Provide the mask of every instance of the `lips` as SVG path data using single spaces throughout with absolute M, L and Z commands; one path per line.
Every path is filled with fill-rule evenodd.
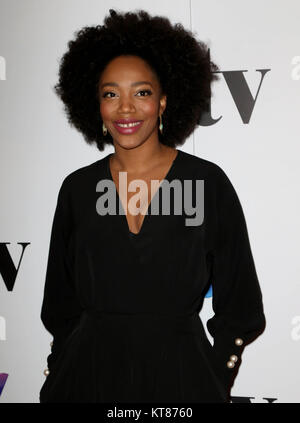
M 141 120 L 129 119 L 121 119 L 114 122 L 116 123 L 119 124 L 117 123 L 125 124 L 138 122 L 142 122 Z
M 139 121 L 131 119 L 120 119 L 120 120 L 113 122 L 114 127 L 118 130 L 119 133 L 124 134 L 132 134 L 139 130 L 143 123 L 143 121 Z M 139 124 L 129 127 L 122 127 L 118 125 L 120 124 L 127 124 L 129 123 L 137 123 Z

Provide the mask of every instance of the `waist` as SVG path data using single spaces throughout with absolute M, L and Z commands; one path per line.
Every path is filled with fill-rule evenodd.
M 120 312 L 102 311 L 94 309 L 84 309 L 81 320 L 82 324 L 86 324 L 90 323 L 95 324 L 100 328 L 112 330 L 116 329 L 124 330 L 129 329 L 146 330 L 158 332 L 171 332 L 198 333 L 204 331 L 203 325 L 198 313 L 196 312 L 189 314 L 166 314 L 154 312 L 150 312 L 128 313 Z

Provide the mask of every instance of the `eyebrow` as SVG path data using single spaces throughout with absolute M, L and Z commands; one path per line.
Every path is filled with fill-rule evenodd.
M 139 82 L 135 82 L 131 84 L 131 88 L 132 87 L 140 85 L 148 84 L 149 85 L 152 87 L 152 84 L 148 81 L 137 81 Z M 116 86 L 117 88 L 118 84 L 113 82 L 108 82 L 103 84 L 102 84 L 100 88 L 102 89 L 103 88 L 107 86 Z

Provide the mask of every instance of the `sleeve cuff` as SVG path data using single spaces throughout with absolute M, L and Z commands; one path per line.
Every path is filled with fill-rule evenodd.
M 218 369 L 220 378 L 223 383 L 225 388 L 229 388 L 231 385 L 237 373 L 239 367 L 241 363 L 241 356 L 246 344 L 246 341 L 243 336 L 237 333 L 238 334 L 229 334 L 215 337 L 214 342 L 213 349 L 215 353 L 216 366 Z

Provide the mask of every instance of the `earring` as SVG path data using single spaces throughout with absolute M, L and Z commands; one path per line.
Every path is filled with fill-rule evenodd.
M 104 121 L 102 126 L 103 134 L 105 137 L 107 134 L 107 128 L 105 126 Z
M 163 128 L 162 117 L 160 114 L 160 122 L 159 129 L 162 135 L 163 131 Z

